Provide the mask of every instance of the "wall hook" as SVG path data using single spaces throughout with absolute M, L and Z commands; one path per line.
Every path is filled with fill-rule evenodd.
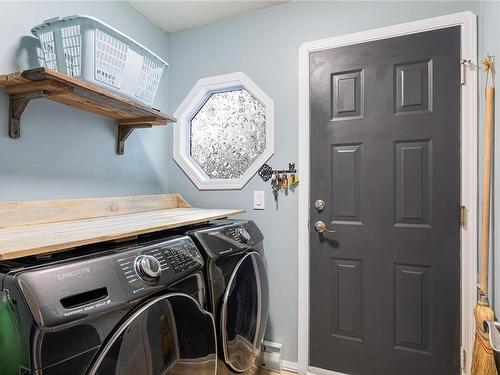
M 271 178 L 273 174 L 294 174 L 298 172 L 295 168 L 295 163 L 289 163 L 289 165 L 288 170 L 275 170 L 267 164 L 265 164 L 259 169 L 258 173 L 261 178 L 265 181 L 267 181 Z

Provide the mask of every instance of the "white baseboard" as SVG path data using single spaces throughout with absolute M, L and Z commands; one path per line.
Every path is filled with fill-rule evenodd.
M 298 371 L 298 366 L 297 362 L 285 361 L 284 359 L 282 362 L 282 369 L 287 371 L 297 373 Z
M 348 375 L 346 374 L 338 372 L 322 369 L 310 366 L 308 370 L 308 374 L 306 375 Z

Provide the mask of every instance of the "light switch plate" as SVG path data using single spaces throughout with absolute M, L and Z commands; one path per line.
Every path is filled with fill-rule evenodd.
M 253 202 L 253 206 L 254 210 L 264 210 L 265 208 L 265 191 L 254 191 Z

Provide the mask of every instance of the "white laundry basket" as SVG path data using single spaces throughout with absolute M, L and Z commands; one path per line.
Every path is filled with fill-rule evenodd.
M 119 31 L 95 18 L 89 16 L 77 15 L 63 18 L 59 17 L 47 20 L 43 23 L 32 28 L 32 33 L 39 38 L 44 54 L 46 67 L 114 91 L 150 106 L 153 104 L 157 89 L 163 72 L 169 66 L 166 62 L 151 51 Z

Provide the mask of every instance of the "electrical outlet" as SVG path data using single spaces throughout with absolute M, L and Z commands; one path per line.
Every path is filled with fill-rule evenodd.
M 263 191 L 254 191 L 253 202 L 253 206 L 254 210 L 264 210 L 265 208 L 265 192 Z

